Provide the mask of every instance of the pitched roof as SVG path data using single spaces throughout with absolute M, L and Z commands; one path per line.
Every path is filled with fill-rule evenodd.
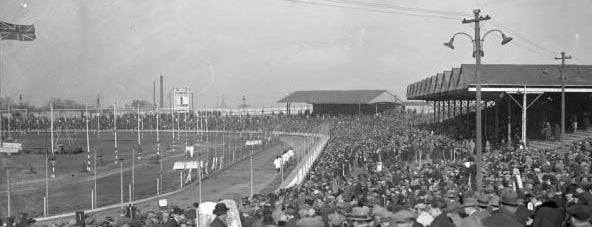
M 400 103 L 399 99 L 386 90 L 318 90 L 316 91 L 296 91 L 278 101 L 281 103 L 299 103 L 322 104 L 359 104 L 388 103 Z
M 512 89 L 518 88 L 522 88 L 526 85 L 531 91 L 540 92 L 559 92 L 559 88 L 561 84 L 559 77 L 560 73 L 560 69 L 558 65 L 525 65 L 503 64 L 485 64 L 480 66 L 479 70 L 481 83 L 484 88 L 483 92 L 506 92 Z M 410 85 L 407 94 L 407 99 L 421 99 L 425 100 L 438 99 L 445 99 L 449 96 L 458 95 L 470 96 L 469 92 L 473 92 L 475 85 L 475 64 L 462 64 L 460 68 L 454 68 L 450 71 L 445 71 Z M 566 65 L 564 70 L 566 91 L 571 92 L 592 92 L 592 65 Z M 421 88 L 427 86 L 427 89 Z

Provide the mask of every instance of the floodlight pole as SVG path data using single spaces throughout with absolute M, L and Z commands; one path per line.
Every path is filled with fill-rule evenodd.
M 491 18 L 489 16 L 481 17 L 479 9 L 473 10 L 474 15 L 474 19 L 466 20 L 468 19 L 463 19 L 462 24 L 471 23 L 475 23 L 475 30 L 474 43 L 475 47 L 473 55 L 474 55 L 476 61 L 475 70 L 475 74 L 476 94 L 475 98 L 476 102 L 475 104 L 476 110 L 476 131 L 475 144 L 476 152 L 475 150 L 476 177 L 476 181 L 475 183 L 477 191 L 481 191 L 482 175 L 482 133 L 481 104 L 481 85 L 479 77 L 479 67 L 481 63 L 482 49 L 481 44 L 480 25 L 480 21 L 488 20 Z

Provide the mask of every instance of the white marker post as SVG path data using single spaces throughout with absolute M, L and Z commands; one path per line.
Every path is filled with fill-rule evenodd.
M 252 198 L 254 194 L 253 183 L 253 162 L 252 164 L 253 158 L 253 147 L 256 145 L 261 145 L 263 141 L 259 140 L 247 140 L 246 142 L 246 146 L 250 146 L 250 197 Z

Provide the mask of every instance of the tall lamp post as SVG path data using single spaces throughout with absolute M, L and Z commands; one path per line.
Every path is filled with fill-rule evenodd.
M 506 44 L 512 40 L 512 38 L 505 35 L 504 33 L 497 29 L 488 31 L 482 36 L 480 34 L 480 21 L 483 21 L 491 19 L 488 15 L 484 16 L 480 16 L 480 10 L 478 9 L 473 10 L 474 18 L 472 19 L 463 19 L 462 24 L 471 23 L 475 23 L 475 31 L 474 37 L 466 33 L 462 32 L 455 33 L 450 40 L 446 43 L 444 45 L 452 49 L 454 49 L 453 43 L 456 36 L 461 35 L 467 36 L 473 43 L 473 56 L 476 60 L 475 71 L 475 79 L 476 93 L 475 97 L 476 117 L 476 133 L 475 142 L 476 152 L 475 150 L 476 177 L 475 183 L 477 191 L 481 191 L 482 175 L 482 136 L 481 103 L 481 85 L 479 77 L 479 67 L 481 63 L 481 59 L 484 55 L 481 44 L 484 40 L 486 36 L 493 32 L 501 33 L 502 39 L 501 45 Z

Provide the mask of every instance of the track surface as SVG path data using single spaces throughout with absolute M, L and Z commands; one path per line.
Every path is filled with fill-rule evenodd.
M 90 209 L 91 199 L 91 190 L 93 184 L 94 173 L 81 173 L 82 163 L 86 160 L 87 154 L 57 155 L 56 179 L 51 179 L 49 183 L 49 215 L 55 214 Z M 13 215 L 19 212 L 27 212 L 32 216 L 41 216 L 43 211 L 43 198 L 45 194 L 45 182 L 44 155 L 14 155 L 8 159 L 2 157 L 3 165 L 12 165 L 11 173 L 11 206 Z M 143 143 L 148 145 L 143 145 L 143 159 L 135 161 L 135 179 L 134 200 L 150 197 L 156 195 L 156 179 L 160 174 L 160 165 L 149 157 L 155 155 L 155 134 L 145 133 L 142 139 Z M 240 138 L 239 134 L 225 134 L 224 139 L 224 149 L 222 149 L 222 139 L 220 135 L 211 134 L 208 141 L 197 147 L 202 154 L 201 158 L 205 159 L 217 156 L 221 161 L 224 156 L 223 166 L 227 167 L 231 165 L 233 154 L 237 161 L 248 154 L 243 145 L 246 137 Z M 176 151 L 172 151 L 169 134 L 161 133 L 163 173 L 161 180 L 161 193 L 172 191 L 180 188 L 180 173 L 172 170 L 173 162 L 178 161 L 184 161 L 188 160 L 184 155 L 185 138 L 183 133 L 177 135 L 180 139 L 175 142 Z M 120 203 L 121 198 L 120 167 L 109 161 L 104 161 L 104 165 L 98 166 L 97 181 L 97 207 Z M 122 133 L 118 136 L 120 157 L 125 159 L 123 167 L 123 179 L 124 183 L 123 194 L 124 202 L 129 200 L 128 186 L 132 178 L 130 162 L 132 147 L 137 144 L 134 133 Z M 91 150 L 96 149 L 98 154 L 104 157 L 103 161 L 112 159 L 113 149 L 113 137 L 109 133 L 91 139 Z M 7 207 L 6 179 L 4 175 L 0 187 L 0 216 L 7 216 Z M 44 143 L 42 134 L 37 138 L 32 134 L 24 146 L 39 146 Z M 73 135 L 73 139 L 76 146 L 85 145 L 85 135 Z M 188 141 L 196 141 L 195 135 L 188 135 Z M 33 167 L 36 173 L 29 173 L 29 167 Z M 197 180 L 197 176 L 193 170 L 193 180 Z
M 202 202 L 211 201 L 217 201 L 221 199 L 237 199 L 250 195 L 250 164 L 248 158 L 240 162 L 207 178 L 202 181 Z M 277 143 L 253 156 L 253 160 L 254 192 L 256 193 L 279 184 L 281 177 L 275 170 L 272 164 L 274 159 L 280 152 L 289 147 L 293 147 L 296 153 L 303 153 L 299 146 L 305 138 L 294 136 L 281 136 L 281 143 Z M 164 198 L 168 200 L 168 204 L 177 206 L 183 208 L 189 207 L 195 202 L 199 201 L 199 184 L 193 184 L 181 192 Z M 142 211 L 157 210 L 157 199 L 137 204 L 134 205 Z M 95 213 L 93 215 L 96 220 L 103 220 L 106 216 L 117 217 L 117 209 L 113 209 Z M 73 217 L 57 219 L 47 223 L 57 223 L 67 221 L 71 221 Z

